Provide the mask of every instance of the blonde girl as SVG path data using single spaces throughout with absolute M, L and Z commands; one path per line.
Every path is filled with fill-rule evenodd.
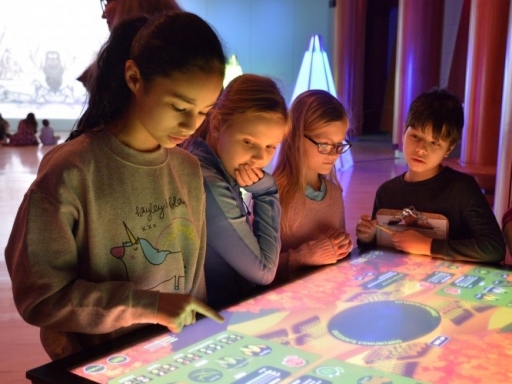
M 273 175 L 278 186 L 282 211 L 281 228 L 282 247 L 279 262 L 278 281 L 287 280 L 303 268 L 334 263 L 348 254 L 352 248 L 352 243 L 345 227 L 344 210 L 342 191 L 337 179 L 334 166 L 340 154 L 349 149 L 351 145 L 346 139 L 349 123 L 347 113 L 342 103 L 326 91 L 318 90 L 309 90 L 299 95 L 292 104 L 290 113 L 292 125 L 291 132 L 282 142 L 278 160 Z
M 288 116 L 286 103 L 276 83 L 269 78 L 246 73 L 232 80 L 222 94 L 193 139 L 185 146 L 200 159 L 206 193 L 207 245 L 205 271 L 208 304 L 215 308 L 221 308 L 239 301 L 255 293 L 257 287 L 271 283 L 275 276 L 280 248 L 280 209 L 277 188 L 273 177 L 262 170 L 271 160 L 288 127 Z M 252 194 L 252 206 L 249 211 L 242 198 L 241 188 Z

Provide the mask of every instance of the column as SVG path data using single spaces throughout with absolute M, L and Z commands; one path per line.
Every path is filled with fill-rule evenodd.
M 479 166 L 496 167 L 502 102 L 504 70 L 510 0 L 472 0 L 470 14 L 467 69 L 466 76 L 465 107 L 465 126 L 463 132 L 460 163 L 464 166 Z
M 441 58 L 444 0 L 400 0 L 398 14 L 397 54 L 396 61 L 392 144 L 394 148 L 398 150 L 402 149 L 404 126 L 408 109 L 412 101 L 421 93 L 429 90 L 439 84 Z
M 337 0 L 334 12 L 333 65 L 333 75 L 336 88 L 339 99 L 344 103 L 351 113 L 351 124 L 357 136 L 361 133 L 362 127 L 363 84 L 364 66 L 365 32 L 365 22 L 366 16 L 367 0 Z

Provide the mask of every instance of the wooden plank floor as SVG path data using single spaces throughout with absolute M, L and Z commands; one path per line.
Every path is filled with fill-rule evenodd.
M 0 381 L 4 383 L 26 383 L 25 374 L 27 370 L 46 363 L 49 359 L 40 345 L 38 329 L 25 323 L 18 314 L 12 300 L 11 283 L 5 264 L 4 251 L 17 210 L 25 192 L 34 178 L 40 160 L 51 147 L 36 146 L 34 147 L 0 147 L 0 246 L 1 252 L 0 263 Z M 389 140 L 381 138 L 363 138 L 355 143 L 351 151 L 354 162 L 353 167 L 340 173 L 339 177 L 344 188 L 347 228 L 355 242 L 355 227 L 361 213 L 371 213 L 375 190 L 382 182 L 403 172 L 406 168 L 403 160 L 395 157 Z

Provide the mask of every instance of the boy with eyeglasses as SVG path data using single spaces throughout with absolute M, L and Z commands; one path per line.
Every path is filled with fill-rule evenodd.
M 412 206 L 419 212 L 445 215 L 449 222 L 447 238 L 443 240 L 429 238 L 412 229 L 392 234 L 391 239 L 395 248 L 408 253 L 433 256 L 448 259 L 498 263 L 503 261 L 505 254 L 505 245 L 499 224 L 487 200 L 473 177 L 443 165 L 442 162 L 451 152 L 460 138 L 464 122 L 463 108 L 461 102 L 453 95 L 442 88 L 421 94 L 412 102 L 407 116 L 403 147 L 403 154 L 409 168 L 405 173 L 382 184 L 377 190 L 372 215 L 363 215 L 356 227 L 356 234 L 359 245 L 371 244 L 375 243 L 377 227 L 376 216 L 378 210 L 382 208 L 400 210 Z

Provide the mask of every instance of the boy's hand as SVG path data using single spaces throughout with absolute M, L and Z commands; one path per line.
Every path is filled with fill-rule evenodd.
M 157 322 L 162 325 L 166 326 L 169 330 L 175 333 L 179 333 L 184 326 L 195 323 L 196 319 L 196 312 L 206 316 L 220 323 L 224 321 L 223 317 L 210 307 L 188 294 L 159 293 L 157 317 Z
M 238 184 L 242 187 L 249 186 L 255 183 L 261 179 L 264 175 L 264 171 L 258 168 L 253 168 L 248 164 L 240 164 L 238 168 L 239 169 L 235 169 L 235 178 Z
M 326 235 L 330 240 L 336 255 L 336 261 L 341 259 L 348 255 L 351 251 L 353 247 L 352 242 L 350 238 L 350 234 L 333 229 L 328 231 Z
M 369 215 L 363 214 L 360 219 L 356 227 L 356 236 L 361 242 L 365 243 L 369 243 L 374 241 L 376 235 L 377 227 L 376 229 L 377 220 L 371 220 L 371 217 Z
M 416 254 L 427 255 L 431 255 L 431 247 L 432 239 L 422 235 L 414 230 L 408 230 L 403 232 L 398 232 L 392 235 L 391 238 L 396 249 L 409 253 Z

